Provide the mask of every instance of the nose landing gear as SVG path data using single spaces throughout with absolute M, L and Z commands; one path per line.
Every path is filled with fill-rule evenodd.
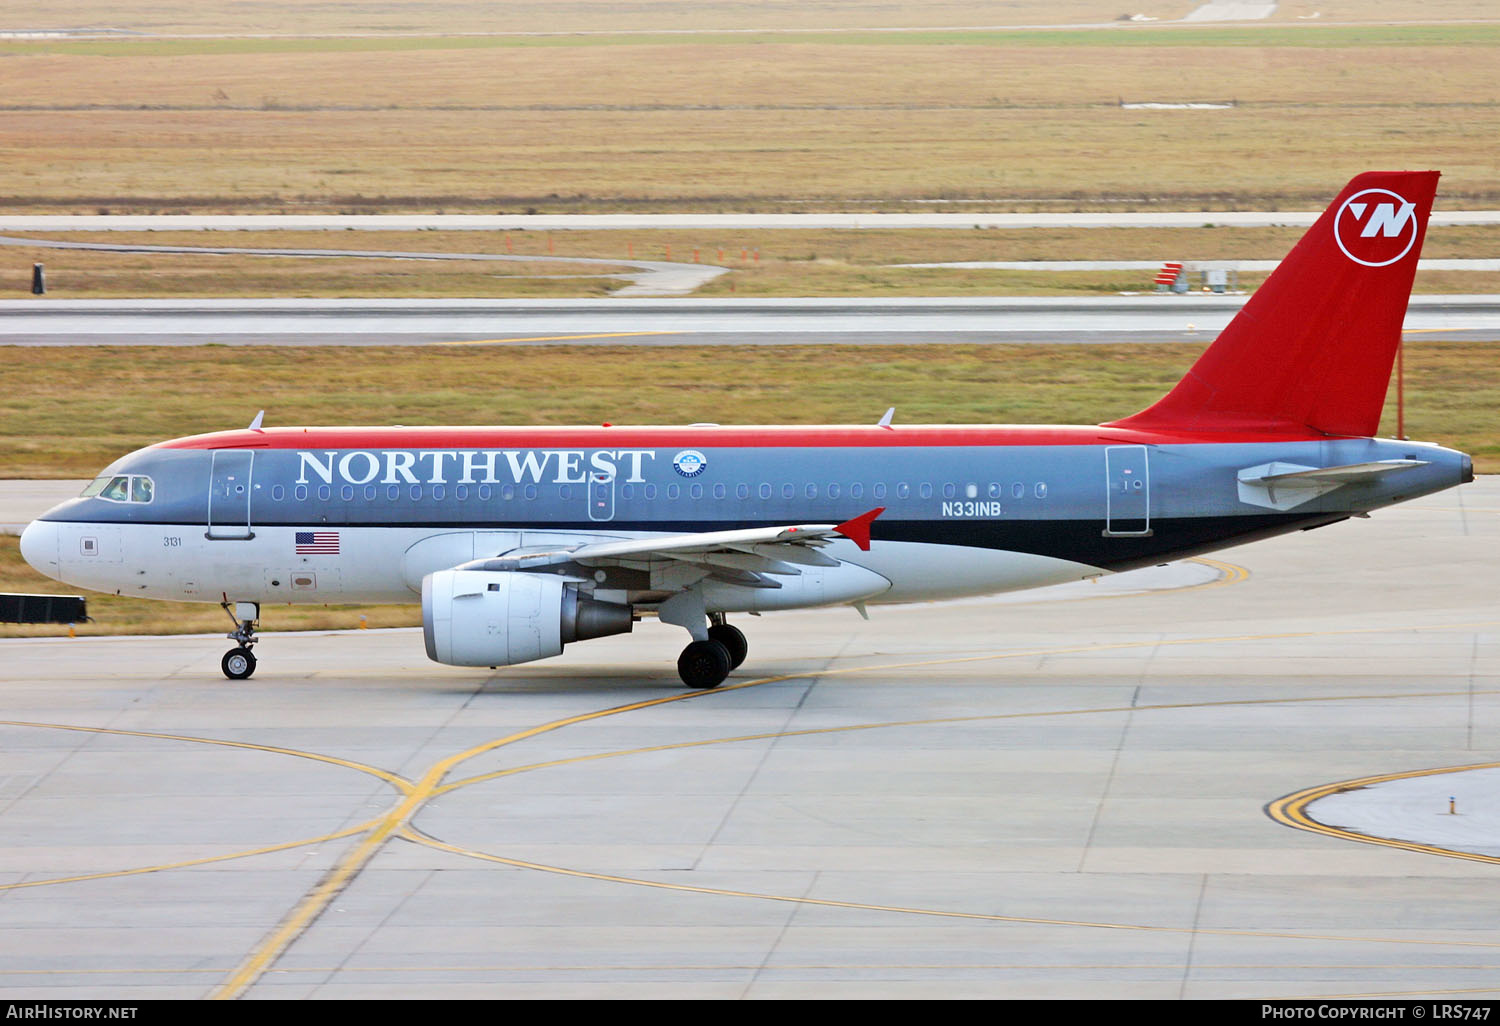
M 232 680 L 248 679 L 255 671 L 256 659 L 251 649 L 256 642 L 255 631 L 259 615 L 259 603 L 230 603 L 226 596 L 221 605 L 235 626 L 235 630 L 225 636 L 239 643 L 237 647 L 225 653 L 221 661 L 221 669 L 225 676 Z

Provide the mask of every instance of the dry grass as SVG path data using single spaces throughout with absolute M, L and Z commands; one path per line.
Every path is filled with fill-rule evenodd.
M 343 349 L 245 347 L 10 349 L 0 369 L 0 477 L 88 477 L 125 452 L 170 437 L 241 426 L 262 406 L 271 424 L 448 423 L 564 424 L 693 422 L 760 423 L 772 409 L 789 423 L 868 422 L 894 402 L 903 421 L 915 423 L 1099 423 L 1143 408 L 1174 384 L 1202 346 L 1176 343 L 1159 345 L 747 347 L 732 354 L 716 348 L 546 347 L 362 348 L 355 360 Z M 1408 434 L 1465 448 L 1486 471 L 1500 471 L 1500 343 L 1443 343 L 1412 340 L 1407 359 Z M 247 396 L 240 407 L 226 408 L 225 396 Z M 862 369 L 856 378 L 847 374 L 851 359 Z
M 313 40 L 279 51 L 263 41 L 232 41 L 251 52 L 206 52 L 212 45 L 109 42 L 95 53 L 53 52 L 85 44 L 0 44 L 0 194 L 8 206 L 38 210 L 247 210 L 802 209 L 965 199 L 1072 207 L 1188 202 L 1209 207 L 1307 205 L 1370 166 L 1435 166 L 1446 170 L 1445 203 L 1485 205 L 1500 197 L 1492 140 L 1500 129 L 1500 28 L 1446 29 L 1435 44 L 1405 45 L 1416 30 L 1316 28 L 1278 37 L 1174 31 L 1004 35 L 972 41 L 897 37 L 872 41 L 621 41 L 609 46 L 503 46 L 484 40 L 365 41 Z M 1230 111 L 1128 111 L 1116 106 L 1120 99 L 1238 99 Z

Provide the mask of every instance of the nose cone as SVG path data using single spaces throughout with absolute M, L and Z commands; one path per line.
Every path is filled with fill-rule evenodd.
M 37 571 L 49 577 L 58 578 L 58 533 L 55 523 L 43 520 L 31 521 L 23 531 L 20 538 L 20 551 L 26 562 Z

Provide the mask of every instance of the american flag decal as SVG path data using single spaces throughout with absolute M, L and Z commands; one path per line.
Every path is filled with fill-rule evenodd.
M 301 555 L 326 554 L 339 554 L 339 533 L 335 531 L 320 531 L 316 532 L 295 532 L 295 553 Z

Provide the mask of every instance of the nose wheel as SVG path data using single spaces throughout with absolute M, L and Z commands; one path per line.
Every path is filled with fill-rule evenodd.
M 233 680 L 245 680 L 255 672 L 257 661 L 251 649 L 257 640 L 255 634 L 259 611 L 258 603 L 230 603 L 226 596 L 221 606 L 234 624 L 235 630 L 226 635 L 231 640 L 238 642 L 238 646 L 225 653 L 221 661 L 221 668 L 226 678 Z
M 256 664 L 255 657 L 250 649 L 242 646 L 232 649 L 223 656 L 221 663 L 222 671 L 226 677 L 232 680 L 241 680 L 249 678 L 254 672 Z

